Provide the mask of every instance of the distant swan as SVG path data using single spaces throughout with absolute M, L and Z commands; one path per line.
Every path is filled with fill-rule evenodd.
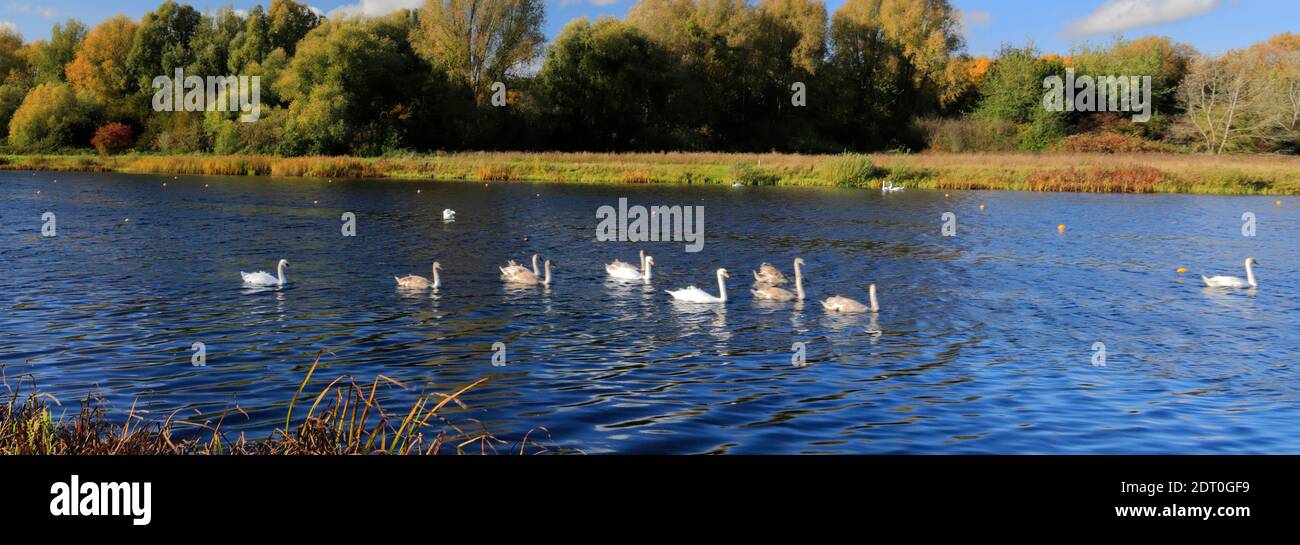
M 727 297 L 725 279 L 730 277 L 729 273 L 724 269 L 718 269 L 716 273 L 719 287 L 719 296 L 716 297 L 694 286 L 675 291 L 667 291 L 674 299 L 687 302 L 710 303 L 726 303 Z
M 822 304 L 825 310 L 829 312 L 848 313 L 878 312 L 879 308 L 876 295 L 877 288 L 875 284 L 869 285 L 869 295 L 870 307 L 851 299 L 839 296 L 832 297 L 823 301 Z
M 1232 288 L 1241 289 L 1256 288 L 1258 285 L 1253 270 L 1252 266 L 1260 263 L 1252 257 L 1245 260 L 1245 266 L 1247 277 L 1245 280 L 1238 277 L 1224 276 L 1206 277 L 1202 275 L 1202 278 L 1207 287 L 1218 288 Z
M 648 282 L 648 270 L 646 267 L 647 257 L 643 249 L 640 254 L 641 270 L 639 270 L 633 265 L 616 260 L 605 267 L 608 274 L 612 277 L 620 279 L 631 280 L 642 279 L 643 275 Z
M 251 273 L 240 272 L 244 284 L 254 286 L 281 286 L 286 283 L 285 270 L 288 266 L 288 261 L 283 259 L 278 262 L 277 270 L 278 276 L 273 276 L 266 272 L 262 271 Z
M 766 286 L 751 291 L 756 299 L 775 301 L 790 301 L 796 299 L 800 301 L 804 300 L 805 294 L 802 285 L 802 276 L 801 267 L 805 262 L 800 258 L 796 258 L 794 261 L 795 281 L 796 293 L 792 293 L 785 289 L 774 286 Z
M 439 273 L 441 266 L 438 262 L 434 262 L 432 266 L 432 281 L 426 278 L 415 275 L 411 275 L 403 277 L 394 277 L 399 287 L 418 289 L 424 289 L 431 288 L 435 290 L 439 289 L 440 285 L 440 278 Z
M 773 266 L 767 263 L 762 263 L 758 271 L 753 271 L 756 284 L 771 285 L 781 285 L 788 282 L 787 278 L 777 269 Z
M 903 192 L 906 188 L 902 186 L 896 186 L 893 181 L 887 181 L 882 184 L 882 192 Z
M 456 217 L 456 212 L 451 209 L 445 209 L 443 212 L 443 219 L 446 221 L 455 221 Z
M 530 272 L 534 276 L 540 276 L 540 271 L 538 266 L 539 260 L 539 256 L 535 253 L 532 257 L 532 269 L 531 271 L 512 260 L 508 263 L 506 267 L 500 268 L 502 278 L 508 280 L 513 277 Z
M 544 278 L 530 271 L 526 270 L 513 276 L 504 278 L 508 283 L 524 285 L 540 285 L 549 286 L 552 278 L 551 264 L 551 260 L 546 260 L 544 266 L 545 270 L 545 274 Z

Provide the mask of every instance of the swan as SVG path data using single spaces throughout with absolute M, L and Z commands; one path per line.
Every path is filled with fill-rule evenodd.
M 717 276 L 720 296 L 716 297 L 694 286 L 675 291 L 669 290 L 667 291 L 674 299 L 687 302 L 708 303 L 726 303 L 727 297 L 725 279 L 730 277 L 729 273 L 724 269 L 717 269 Z
M 647 256 L 645 254 L 644 249 L 640 253 L 641 270 L 639 270 L 633 265 L 616 260 L 605 267 L 608 274 L 612 277 L 620 279 L 633 280 L 640 279 L 646 275 L 642 271 L 646 271 Z
M 805 295 L 802 285 L 802 276 L 801 267 L 805 262 L 800 258 L 796 258 L 794 261 L 795 281 L 796 293 L 792 293 L 785 289 L 774 286 L 767 286 L 757 289 L 751 291 L 756 299 L 775 301 L 790 301 L 796 299 L 802 301 Z
M 502 274 L 502 278 L 507 280 L 518 275 L 531 272 L 532 276 L 541 276 L 538 265 L 539 261 L 539 256 L 535 253 L 532 257 L 532 269 L 531 271 L 512 260 L 508 262 L 507 267 L 499 268 Z
M 887 181 L 882 184 L 882 192 L 900 192 L 905 190 L 907 188 L 900 186 L 895 186 L 893 181 Z
M 827 312 L 847 313 L 878 312 L 879 308 L 876 295 L 877 288 L 875 284 L 869 285 L 869 297 L 870 307 L 851 299 L 839 296 L 834 296 L 821 302 Z
M 753 272 L 756 284 L 775 285 L 781 285 L 788 282 L 787 278 L 777 269 L 773 266 L 767 263 L 762 263 L 759 270 Z
M 1259 263 L 1255 258 L 1248 258 L 1244 261 L 1247 277 L 1245 280 L 1238 277 L 1224 276 L 1206 277 L 1202 275 L 1202 278 L 1207 287 L 1216 288 L 1234 288 L 1241 289 L 1256 288 L 1258 285 L 1253 270 L 1253 265 L 1258 265 Z
M 432 266 L 432 281 L 426 278 L 415 275 L 411 275 L 403 277 L 395 277 L 398 286 L 406 288 L 421 289 L 431 288 L 437 290 L 440 286 L 440 277 L 439 273 L 441 266 L 439 262 L 434 262 Z
M 286 283 L 285 270 L 288 266 L 288 260 L 281 259 L 278 264 L 277 269 L 278 276 L 273 276 L 264 271 L 253 273 L 240 272 L 244 284 L 254 286 L 281 286 Z
M 451 209 L 445 209 L 443 212 L 443 219 L 446 221 L 455 221 L 456 217 L 456 212 Z
M 524 285 L 538 285 L 549 286 L 552 278 L 551 264 L 550 260 L 546 260 L 544 265 L 545 273 L 544 278 L 530 271 L 525 270 L 513 276 L 504 278 L 508 283 Z

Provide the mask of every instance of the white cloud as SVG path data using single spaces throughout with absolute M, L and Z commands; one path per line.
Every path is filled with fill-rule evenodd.
M 34 5 L 26 3 L 9 3 L 7 6 L 7 11 L 26 15 L 34 15 L 49 19 L 54 18 L 57 14 L 53 8 L 41 5 Z
M 358 3 L 342 6 L 331 11 L 329 16 L 336 16 L 341 15 L 347 17 L 356 15 L 381 16 L 403 9 L 411 9 L 418 8 L 423 4 L 423 0 L 362 0 Z
M 1073 22 L 1069 28 L 1068 34 L 1077 37 L 1082 37 L 1120 32 L 1131 29 L 1179 21 L 1208 13 L 1221 5 L 1221 0 L 1107 0 L 1104 4 L 1088 16 Z

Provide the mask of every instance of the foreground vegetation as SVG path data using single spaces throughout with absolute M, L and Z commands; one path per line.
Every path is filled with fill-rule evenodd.
M 124 415 L 114 417 L 99 398 L 88 397 L 71 416 L 53 396 L 4 382 L 8 395 L 0 404 L 0 455 L 341 455 L 362 454 L 433 455 L 442 453 L 527 454 L 550 452 L 534 439 L 532 431 L 517 443 L 511 444 L 485 431 L 467 431 L 444 419 L 439 413 L 450 404 L 460 404 L 458 397 L 487 380 L 480 380 L 449 395 L 422 396 L 407 409 L 390 413 L 378 398 L 381 388 L 402 385 L 381 375 L 369 384 L 360 384 L 347 377 L 333 380 L 314 396 L 302 397 L 320 360 L 318 356 L 290 403 L 283 427 L 265 438 L 249 439 L 242 432 L 233 437 L 222 425 L 244 414 L 237 408 L 212 420 L 197 422 L 172 416 L 152 422 L 132 408 Z M 307 412 L 296 427 L 292 425 L 295 409 Z
M 34 170 L 76 172 L 111 172 L 170 175 L 215 175 L 496 182 L 515 181 L 616 184 L 724 184 L 877 188 L 886 178 L 909 188 L 933 189 L 1152 193 L 1259 194 L 1300 195 L 1300 157 L 1267 155 L 1208 156 L 1167 153 L 1057 153 L 814 155 L 784 154 L 659 153 L 632 154 L 479 152 L 430 155 L 405 155 L 381 158 L 327 157 L 225 156 L 196 155 L 176 156 L 136 155 L 112 156 L 82 155 L 31 156 L 0 155 L 0 170 Z

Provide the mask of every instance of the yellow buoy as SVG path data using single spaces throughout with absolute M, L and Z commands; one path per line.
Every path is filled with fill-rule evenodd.
M 1188 272 L 1187 271 L 1187 269 L 1183 267 L 1178 267 L 1176 270 L 1176 272 L 1180 274 Z
M 979 206 L 979 209 L 984 210 L 986 208 L 984 204 L 982 202 Z
M 945 198 L 949 198 L 949 194 L 947 193 L 945 193 Z
M 1066 226 L 1065 224 L 1061 224 L 1057 226 L 1057 230 L 1060 232 L 1062 232 L 1066 231 Z
M 1280 206 L 1284 203 L 1281 201 L 1283 200 L 1279 199 L 1275 201 L 1275 205 Z

